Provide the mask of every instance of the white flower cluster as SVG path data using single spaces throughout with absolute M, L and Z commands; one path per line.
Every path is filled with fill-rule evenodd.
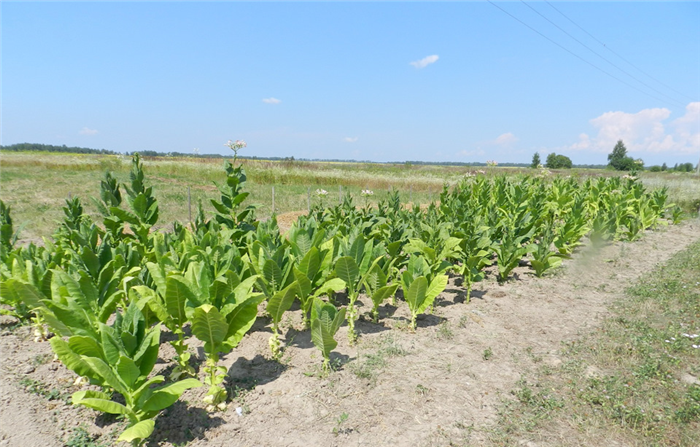
M 498 162 L 494 160 L 487 160 L 487 166 L 497 166 L 498 164 Z
M 464 176 L 466 178 L 476 177 L 475 176 L 475 174 L 471 172 L 467 172 Z
M 319 196 L 324 196 L 328 195 L 328 192 L 326 190 L 322 189 L 317 189 L 316 191 L 316 195 Z
M 228 140 L 228 142 L 224 145 L 235 151 L 236 152 L 242 148 L 243 148 L 247 147 L 247 143 L 245 141 L 241 140 L 231 141 L 233 140 Z
M 630 175 L 627 174 L 621 177 L 624 179 L 637 180 L 637 177 L 631 175 Z
M 478 170 L 474 172 L 476 172 L 476 174 L 486 174 L 486 171 L 482 170 Z
M 371 196 L 375 193 L 371 190 L 367 189 L 368 190 L 363 190 L 361 191 L 361 195 L 366 197 L 367 196 Z

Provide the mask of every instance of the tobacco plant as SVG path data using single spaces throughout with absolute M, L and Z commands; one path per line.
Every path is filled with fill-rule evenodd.
M 204 382 L 210 387 L 204 399 L 211 409 L 225 409 L 226 405 L 227 391 L 222 385 L 226 375 L 226 368 L 218 366 L 220 355 L 228 353 L 237 346 L 256 320 L 259 305 L 265 298 L 263 294 L 252 293 L 252 285 L 256 278 L 252 277 L 234 287 L 235 278 L 231 277 L 231 281 L 219 286 L 214 285 L 218 290 L 215 304 L 220 304 L 219 308 L 212 304 L 204 304 L 194 309 L 191 328 L 193 334 L 200 340 L 204 342 L 204 350 L 206 354 L 205 378 Z
M 530 263 L 535 270 L 536 277 L 540 277 L 547 271 L 555 268 L 561 265 L 562 259 L 561 255 L 557 252 L 553 252 L 551 249 L 555 236 L 550 225 L 546 225 L 536 242 L 533 242 L 534 249 L 532 253 L 533 258 Z
M 379 263 L 374 263 L 363 280 L 366 292 L 371 299 L 373 304 L 372 313 L 373 321 L 378 322 L 378 308 L 386 299 L 394 295 L 398 287 L 398 284 L 387 284 L 388 276 L 380 266 Z
M 325 302 L 318 298 L 314 298 L 311 313 L 311 338 L 313 343 L 321 352 L 324 358 L 323 369 L 327 372 L 331 370 L 330 357 L 330 352 L 337 346 L 337 342 L 334 337 L 340 327 L 345 319 L 346 309 L 343 308 L 339 310 L 331 304 Z
M 115 402 L 109 392 L 90 390 L 79 391 L 73 394 L 72 401 L 74 405 L 81 405 L 107 413 L 123 415 L 129 420 L 129 426 L 117 439 L 139 445 L 153 432 L 155 423 L 154 419 L 160 411 L 175 403 L 183 392 L 188 389 L 201 386 L 200 382 L 194 379 L 188 379 L 156 387 L 154 385 L 164 382 L 164 377 L 159 375 L 148 378 L 158 357 L 160 333 L 159 325 L 147 329 L 145 318 L 136 303 L 132 303 L 123 314 L 118 311 L 112 327 L 100 322 L 98 331 L 93 335 L 73 335 L 66 340 L 55 336 L 51 341 L 52 348 L 62 363 L 79 375 L 88 377 L 93 383 L 115 391 L 122 395 L 125 404 Z
M 430 267 L 427 261 L 421 256 L 415 255 L 409 261 L 406 269 L 401 276 L 401 284 L 406 302 L 407 302 L 412 315 L 410 324 L 411 328 L 415 330 L 417 316 L 426 310 L 431 306 L 438 295 L 444 291 L 448 281 L 448 276 L 443 274 L 435 276 L 429 283 L 427 276 L 430 275 Z

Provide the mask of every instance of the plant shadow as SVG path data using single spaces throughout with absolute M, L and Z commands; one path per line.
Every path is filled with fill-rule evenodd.
M 180 400 L 162 412 L 158 417 L 155 429 L 147 444 L 150 447 L 155 447 L 161 445 L 165 442 L 169 442 L 173 445 L 184 445 L 194 440 L 206 439 L 206 433 L 209 429 L 217 427 L 221 425 L 225 422 L 221 417 L 211 414 L 202 408 L 192 407 Z
M 267 358 L 258 354 L 250 360 L 244 357 L 238 357 L 236 361 L 232 364 L 228 371 L 226 379 L 226 386 L 232 388 L 242 384 L 246 385 L 247 389 L 252 389 L 256 386 L 265 384 L 273 381 L 280 377 L 287 368 L 285 365 L 275 360 Z M 251 382 L 254 385 L 250 386 Z

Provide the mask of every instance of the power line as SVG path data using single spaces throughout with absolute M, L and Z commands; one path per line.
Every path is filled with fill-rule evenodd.
M 610 77 L 650 97 L 659 101 L 668 103 L 668 102 L 634 86 L 604 70 L 596 65 L 588 61 L 565 47 L 548 37 L 529 25 L 508 12 L 494 3 L 490 0 L 486 0 L 492 5 L 511 17 L 536 33 L 582 61 Z
M 549 1 L 545 0 L 547 4 L 564 17 L 601 45 L 634 68 L 656 82 L 690 100 L 694 102 L 693 98 L 679 91 L 657 79 L 640 68 L 609 47 L 571 19 L 553 5 Z
M 523 0 L 520 1 L 540 16 L 571 38 L 599 57 L 607 62 L 611 65 L 641 84 L 658 93 L 681 106 L 686 105 L 681 103 L 674 98 L 655 88 L 649 85 L 631 74 L 600 54 L 589 47 L 589 46 L 582 42 L 545 16 Z

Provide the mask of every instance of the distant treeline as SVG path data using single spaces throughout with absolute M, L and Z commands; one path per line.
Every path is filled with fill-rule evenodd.
M 69 153 L 90 154 L 97 154 L 116 155 L 119 153 L 104 149 L 98 149 L 75 147 L 68 147 L 65 145 L 60 146 L 31 143 L 19 143 L 21 144 L 16 144 L 4 146 L 0 146 L 0 150 L 7 151 L 32 151 L 55 152 Z
M 422 165 L 454 166 L 463 167 L 486 167 L 487 163 L 477 162 L 430 162 L 424 161 L 384 162 L 361 161 L 349 159 L 295 159 L 295 157 L 270 157 L 240 156 L 239 159 L 293 162 L 296 161 L 307 162 L 365 163 L 376 164 Z M 0 151 L 13 151 L 17 152 L 32 151 L 90 154 L 120 155 L 121 153 L 105 149 L 98 149 L 40 144 L 32 143 L 20 143 L 11 145 L 0 145 Z M 171 152 L 164 153 L 151 150 L 141 150 L 141 151 L 127 152 L 123 155 L 131 155 L 136 152 L 142 156 L 151 157 L 174 157 L 215 159 L 230 158 L 232 155 L 212 154 L 202 154 Z M 497 166 L 526 168 L 530 167 L 530 163 L 499 163 Z M 573 165 L 574 168 L 605 169 L 607 165 Z

